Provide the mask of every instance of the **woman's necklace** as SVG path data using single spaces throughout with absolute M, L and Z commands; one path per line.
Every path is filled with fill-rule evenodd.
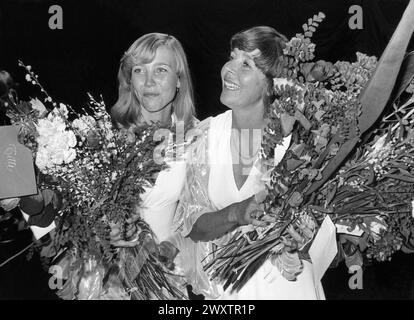
M 249 139 L 247 151 L 247 155 L 243 155 L 246 154 L 244 147 L 243 150 L 245 152 L 241 152 L 240 144 L 244 145 L 243 142 L 245 141 L 241 141 L 240 136 L 239 129 L 237 129 L 233 128 L 231 134 L 231 140 L 230 142 L 232 154 L 233 154 L 237 155 L 239 159 L 241 159 L 243 163 L 252 163 L 253 159 L 255 159 L 257 156 L 260 150 L 260 144 L 259 146 L 253 154 L 254 155 L 250 156 L 250 136 Z

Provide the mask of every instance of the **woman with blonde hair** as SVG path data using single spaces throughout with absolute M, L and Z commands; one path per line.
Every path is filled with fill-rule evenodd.
M 187 130 L 193 126 L 195 119 L 192 83 L 186 55 L 180 42 L 173 36 L 160 33 L 151 33 L 142 36 L 133 43 L 122 57 L 118 74 L 119 86 L 119 96 L 117 101 L 110 111 L 113 119 L 119 126 L 127 130 L 131 130 L 143 123 L 158 123 L 164 128 L 181 127 Z M 142 203 L 138 213 L 151 227 L 158 241 L 163 241 L 171 235 L 171 225 L 178 200 L 185 178 L 185 163 L 183 159 L 170 159 L 167 154 L 166 159 L 168 168 L 160 172 L 153 187 L 146 189 L 145 193 L 141 195 Z M 115 237 L 114 245 L 125 246 L 134 246 L 135 242 L 127 242 Z M 168 141 L 169 146 L 173 143 L 171 134 Z
M 116 122 L 127 129 L 144 121 L 159 121 L 163 124 L 168 124 L 172 117 L 176 121 L 183 121 L 186 127 L 193 125 L 195 111 L 194 106 L 193 91 L 190 73 L 186 56 L 183 47 L 177 39 L 170 35 L 159 33 L 150 33 L 139 38 L 132 44 L 122 57 L 118 74 L 119 88 L 118 100 L 111 110 L 111 115 Z

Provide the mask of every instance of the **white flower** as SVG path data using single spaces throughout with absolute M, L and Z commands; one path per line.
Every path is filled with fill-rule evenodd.
M 94 128 L 96 126 L 96 122 L 94 118 L 90 116 L 84 115 L 77 119 L 76 119 L 72 122 L 72 126 L 78 130 L 82 135 L 86 135 L 89 130 Z
M 373 164 L 374 164 L 381 161 L 386 158 L 389 153 L 391 150 L 391 144 L 389 143 L 385 143 L 386 138 L 386 134 L 377 140 L 372 147 L 373 149 L 368 155 L 367 160 L 368 158 L 368 163 Z
M 43 115 L 47 112 L 47 110 L 43 103 L 37 98 L 33 99 L 31 99 L 30 102 L 32 106 L 33 109 L 38 111 L 41 117 Z
M 386 135 L 384 135 L 378 139 L 374 144 L 372 153 L 375 154 L 380 152 L 384 146 L 385 145 Z
M 67 145 L 67 146 L 71 148 L 75 147 L 77 142 L 76 137 L 73 131 L 66 131 L 66 135 L 67 141 L 66 139 Z
M 112 131 L 112 127 L 113 127 L 111 122 L 107 121 L 104 123 L 105 128 L 110 131 Z
M 63 121 L 59 118 L 48 117 L 51 115 L 49 114 L 47 119 L 41 119 L 38 121 L 37 128 L 37 132 L 38 130 L 40 140 L 45 140 L 47 141 L 52 138 L 56 138 L 65 130 L 66 126 Z M 39 141 L 37 142 L 41 143 L 43 142 Z
M 65 157 L 64 152 L 64 150 L 55 150 L 54 152 L 50 152 L 51 160 L 54 165 L 62 165 L 64 161 Z
M 412 205 L 412 216 L 414 219 L 414 201 L 413 199 L 411 203 Z
M 37 167 L 43 172 L 46 168 L 48 165 L 48 163 L 49 159 L 48 159 L 46 150 L 43 148 L 39 148 L 36 155 L 36 158 L 35 162 Z
M 74 149 L 69 149 L 64 151 L 64 159 L 65 163 L 69 163 L 73 161 L 76 157 L 76 150 Z
M 106 133 L 106 137 L 107 141 L 111 141 L 113 139 L 114 135 L 112 131 L 110 130 L 109 129 Z
M 61 118 L 61 121 L 63 121 L 63 119 L 67 119 L 68 117 L 68 111 L 66 105 L 65 105 L 61 103 L 60 102 L 59 107 L 55 107 L 49 114 L 48 117 L 50 120 L 58 118 Z M 49 97 L 44 101 L 51 101 L 51 98 Z M 55 106 L 55 103 L 54 104 Z
M 371 221 L 369 225 L 369 228 L 371 232 L 372 238 L 373 236 L 374 241 L 376 241 L 380 240 L 381 236 L 380 235 L 382 230 L 386 230 L 387 229 L 387 225 L 383 220 L 382 218 L 377 216 L 376 218 L 382 222 L 375 221 Z
M 47 168 L 50 168 L 56 165 L 61 165 L 64 163 L 69 163 L 75 159 L 76 155 L 76 150 L 74 148 L 77 143 L 76 137 L 73 131 L 66 130 L 66 126 L 60 114 L 53 113 L 48 115 L 47 119 L 40 119 L 37 125 L 37 129 L 39 136 L 37 137 L 38 147 L 38 151 L 36 157 L 36 164 L 41 171 L 46 171 Z
M 25 77 L 26 81 L 31 82 L 31 76 L 28 74 L 27 73 Z
M 66 119 L 68 116 L 68 110 L 65 104 L 61 103 L 59 103 L 59 109 L 60 113 L 64 115 Z

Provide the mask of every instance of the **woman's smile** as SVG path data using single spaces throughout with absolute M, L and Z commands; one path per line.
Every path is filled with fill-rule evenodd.
M 223 85 L 224 89 L 231 90 L 231 91 L 235 91 L 240 90 L 240 86 L 236 84 L 236 83 L 225 78 L 223 81 Z
M 252 107 L 263 103 L 263 94 L 267 86 L 267 81 L 265 76 L 261 70 L 255 65 L 254 59 L 261 51 L 256 49 L 252 52 L 247 52 L 235 48 L 232 52 L 229 61 L 223 66 L 221 74 L 222 78 L 222 91 L 220 99 L 223 104 L 233 109 Z

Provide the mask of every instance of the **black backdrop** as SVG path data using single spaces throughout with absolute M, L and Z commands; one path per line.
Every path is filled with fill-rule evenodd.
M 221 86 L 219 72 L 228 55 L 228 42 L 233 33 L 255 25 L 271 25 L 289 37 L 301 31 L 301 26 L 308 18 L 321 11 L 327 15 L 314 37 L 317 47 L 316 58 L 333 61 L 340 60 L 354 60 L 356 51 L 379 56 L 390 38 L 409 0 L 201 0 L 90 0 L 84 1 L 0 0 L 0 69 L 8 70 L 20 84 L 19 92 L 23 99 L 38 93 L 24 81 L 24 73 L 17 65 L 18 58 L 32 65 L 46 89 L 58 100 L 68 103 L 76 108 L 86 102 L 88 91 L 95 95 L 102 94 L 108 106 L 112 106 L 117 94 L 117 73 L 119 58 L 132 42 L 145 33 L 158 31 L 173 34 L 182 42 L 187 53 L 195 84 L 198 117 L 202 119 L 219 113 L 226 108 L 218 102 Z M 367 268 L 364 278 L 364 290 L 349 290 L 348 285 L 349 275 L 344 265 L 328 271 L 323 280 L 327 299 L 401 299 L 414 298 L 414 255 L 397 254 L 391 262 L 379 263 Z M 49 299 L 56 298 L 47 286 L 48 274 L 42 271 L 37 256 L 28 263 L 25 253 L 0 269 L 0 299 Z M 21 231 L 18 240 L 8 245 L 0 244 L 0 263 L 31 242 L 31 233 Z M 50 30 L 48 26 L 48 8 L 55 4 L 61 5 L 63 10 L 63 30 Z M 348 8 L 355 4 L 363 7 L 363 30 L 351 30 L 348 26 L 349 17 Z M 414 48 L 412 41 L 409 48 Z
M 289 37 L 302 30 L 301 25 L 321 10 L 327 17 L 314 36 L 317 58 L 331 61 L 342 60 L 354 60 L 356 51 L 379 56 L 390 38 L 409 0 L 224 0 L 99 0 L 77 1 L 2 0 L 0 4 L 0 69 L 8 70 L 20 84 L 20 93 L 23 98 L 36 93 L 24 80 L 24 72 L 17 67 L 17 59 L 22 59 L 25 63 L 33 66 L 45 88 L 57 100 L 71 104 L 75 108 L 82 105 L 87 100 L 86 91 L 96 95 L 102 94 L 108 107 L 116 101 L 117 85 L 116 75 L 121 55 L 135 39 L 148 32 L 164 32 L 176 36 L 183 44 L 189 59 L 195 85 L 197 112 L 200 119 L 222 112 L 226 108 L 218 102 L 221 88 L 220 70 L 229 53 L 228 42 L 233 33 L 255 25 L 270 25 Z M 63 10 L 63 30 L 51 30 L 48 26 L 49 17 L 48 8 L 54 4 L 60 5 Z M 348 13 L 349 7 L 356 4 L 363 8 L 363 29 L 350 30 L 348 22 L 352 14 Z

